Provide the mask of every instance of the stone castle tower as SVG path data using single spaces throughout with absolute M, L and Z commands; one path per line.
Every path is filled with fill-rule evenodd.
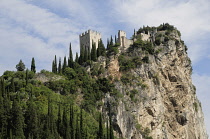
M 80 50 L 82 50 L 81 48 L 85 48 L 90 51 L 92 48 L 92 43 L 95 43 L 96 45 L 96 50 L 98 47 L 98 42 L 101 38 L 101 34 L 99 32 L 91 30 L 90 30 L 86 31 L 87 32 L 81 34 L 80 36 L 79 34 L 80 45 Z
M 126 32 L 121 30 L 119 30 L 118 33 L 118 42 L 122 48 L 126 49 L 127 48 L 132 44 L 133 44 L 133 40 L 127 39 L 126 36 Z

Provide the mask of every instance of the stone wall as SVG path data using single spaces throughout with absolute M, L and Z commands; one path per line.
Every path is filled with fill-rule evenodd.
M 98 48 L 98 42 L 101 38 L 101 34 L 98 32 L 91 30 L 90 30 L 86 31 L 87 32 L 81 34 L 80 36 L 79 34 L 80 46 L 80 51 L 82 47 L 86 48 L 90 50 L 92 49 L 92 43 L 93 41 L 96 45 L 96 48 Z

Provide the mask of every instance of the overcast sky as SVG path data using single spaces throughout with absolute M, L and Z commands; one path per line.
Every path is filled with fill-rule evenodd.
M 168 22 L 178 28 L 182 34 L 182 38 L 188 47 L 188 53 L 192 61 L 193 67 L 193 81 L 197 88 L 197 95 L 202 104 L 202 106 L 205 116 L 205 120 L 208 132 L 210 135 L 210 100 L 209 102 L 210 94 L 210 45 L 210 0 L 204 0 L 145 0 L 91 0 L 0 0 L 0 75 L 6 70 L 15 70 L 15 66 L 21 58 L 28 68 L 30 68 L 31 59 L 34 57 L 36 62 L 37 70 L 46 69 L 51 71 L 51 64 L 55 54 L 58 57 L 63 57 L 68 54 L 69 43 L 71 42 L 72 44 L 74 54 L 79 51 L 79 39 L 78 35 L 89 29 L 95 30 L 101 32 L 105 43 L 106 39 L 112 35 L 116 35 L 118 30 L 123 30 L 127 32 L 128 39 L 132 35 L 134 28 L 137 30 L 144 25 L 155 26 Z

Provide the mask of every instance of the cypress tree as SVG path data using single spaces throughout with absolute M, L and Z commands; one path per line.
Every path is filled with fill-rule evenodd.
M 68 66 L 71 68 L 73 68 L 73 56 L 72 51 L 71 44 L 70 42 L 69 53 L 69 57 Z
M 111 35 L 110 44 L 111 48 L 114 44 L 113 43 L 113 39 Z
M 117 42 L 117 38 L 115 34 L 115 45 Z
M 109 124 L 110 124 L 109 129 L 110 131 L 109 130 L 110 139 L 114 139 L 113 126 L 112 125 L 111 112 L 111 108 L 109 104 L 108 108 L 109 106 Z
M 12 126 L 13 134 L 14 138 L 19 138 L 23 139 L 25 138 L 23 130 L 24 123 L 24 119 L 22 111 L 20 106 L 17 100 L 16 99 L 13 101 L 12 110 Z
M 95 43 L 93 43 L 91 51 L 91 60 L 96 61 L 97 60 L 96 47 Z
M 52 63 L 52 71 L 53 73 L 57 73 L 58 69 L 57 71 L 57 61 L 56 54 L 54 60 Z
M 14 80 L 14 76 L 11 80 L 10 90 L 11 92 L 15 92 L 15 87 Z
M 25 131 L 26 135 L 26 138 L 32 137 L 33 138 L 37 138 L 39 137 L 38 130 L 39 129 L 38 124 L 38 116 L 37 114 L 35 105 L 31 97 L 27 105 L 28 106 L 26 112 L 25 117 L 26 127 Z
M 61 116 L 60 103 L 58 109 L 58 113 L 57 126 L 57 130 L 60 135 L 61 133 L 61 128 L 62 130 L 61 124 L 62 126 L 61 120 Z
M 83 62 L 87 62 L 88 58 L 88 50 L 86 49 L 89 49 L 85 47 L 84 56 L 84 58 Z
M 103 139 L 103 129 L 102 118 L 102 114 L 100 112 L 99 119 L 99 128 L 98 135 L 98 139 Z
M 106 54 L 106 50 L 104 45 L 102 39 L 100 39 L 100 51 L 101 49 L 100 55 L 105 56 Z
M 64 73 L 64 72 L 67 66 L 66 56 L 65 55 L 64 60 L 62 70 L 63 75 Z
M 85 52 L 84 47 L 81 47 L 79 61 L 80 66 L 84 61 L 84 50 Z
M 101 48 L 100 39 L 98 42 L 97 55 L 98 58 L 101 54 Z
M 29 70 L 27 68 L 26 73 L 26 87 L 28 84 L 28 74 Z
M 74 136 L 74 111 L 73 113 L 74 109 L 73 111 L 73 105 L 70 105 L 70 129 L 71 135 L 71 139 L 72 139 L 76 138 Z
M 81 108 L 80 113 L 80 130 L 81 138 L 83 139 L 84 138 L 84 134 L 83 121 L 83 110 Z
M 106 130 L 107 133 L 106 134 L 107 139 L 110 139 L 109 132 L 109 126 L 108 121 L 107 119 Z
M 35 60 L 33 56 L 31 63 L 31 72 L 32 70 L 35 74 L 36 72 Z
M 63 120 L 62 125 L 63 123 L 63 136 L 65 139 L 69 139 L 70 137 L 70 131 L 67 117 L 66 108 L 64 108 L 63 113 Z
M 77 114 L 76 124 L 76 128 L 75 139 L 81 139 L 80 129 L 78 116 Z
M 76 53 L 75 62 L 78 63 L 79 61 L 77 60 L 79 60 L 77 51 Z
M 63 74 L 62 73 L 61 60 L 61 58 L 59 58 L 59 59 L 58 72 L 59 74 Z
M 110 43 L 108 38 L 107 41 L 107 51 L 110 47 Z

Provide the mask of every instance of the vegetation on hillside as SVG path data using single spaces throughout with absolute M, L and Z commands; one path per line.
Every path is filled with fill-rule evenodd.
M 163 43 L 162 38 L 163 36 L 166 43 L 170 38 L 170 34 L 175 28 L 168 24 L 163 24 L 156 28 L 154 27 L 144 27 L 139 29 L 136 36 L 133 38 L 136 40 L 130 48 L 125 52 L 119 54 L 119 49 L 120 45 L 117 41 L 116 35 L 113 41 L 112 35 L 107 42 L 107 47 L 106 49 L 101 39 L 99 41 L 97 50 L 94 42 L 91 50 L 82 47 L 80 54 L 76 53 L 75 60 L 73 58 L 72 48 L 70 43 L 68 57 L 59 58 L 55 55 L 52 65 L 52 72 L 43 70 L 37 74 L 35 59 L 32 58 L 30 69 L 26 69 L 24 62 L 21 60 L 16 66 L 17 71 L 5 71 L 0 78 L 0 138 L 31 139 L 87 139 L 95 138 L 102 139 L 114 139 L 112 120 L 112 108 L 110 104 L 106 104 L 107 111 L 107 115 L 100 113 L 100 108 L 104 105 L 102 101 L 107 94 L 114 97 L 116 101 L 122 96 L 118 90 L 114 87 L 113 80 L 109 77 L 105 76 L 106 69 L 107 67 L 97 62 L 99 57 L 109 58 L 118 55 L 118 59 L 120 68 L 120 72 L 124 72 L 120 80 L 123 84 L 127 84 L 133 78 L 128 72 L 132 69 L 136 68 L 144 64 L 150 63 L 150 56 L 158 54 L 158 52 L 162 50 L 156 47 L 162 43 Z M 154 30 L 155 29 L 166 32 L 165 34 L 156 36 L 156 41 L 154 42 L 143 41 L 138 34 Z M 130 92 L 130 97 L 132 101 L 135 101 L 134 97 L 137 92 L 135 89 Z M 150 138 L 147 129 L 143 133 L 143 128 L 139 126 L 144 137 Z M 139 78 L 139 84 L 143 89 L 147 87 Z M 90 71 L 86 71 L 88 66 L 90 67 Z

